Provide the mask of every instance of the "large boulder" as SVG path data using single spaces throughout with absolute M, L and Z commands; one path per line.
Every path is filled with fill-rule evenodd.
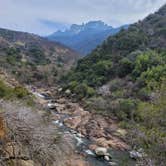
M 101 157 L 102 156 L 108 156 L 107 149 L 102 147 L 97 147 L 95 150 L 96 155 Z
M 95 153 L 98 157 L 102 157 L 105 159 L 103 160 L 110 161 L 110 159 L 111 157 L 106 148 L 102 147 L 98 147 L 95 149 Z
M 70 95 L 71 94 L 71 90 L 67 89 L 65 92 L 66 95 Z
M 94 140 L 98 146 L 99 146 L 109 149 L 107 148 L 111 148 L 109 147 L 121 150 L 128 150 L 129 148 L 129 146 L 124 142 L 122 142 L 124 141 L 116 137 L 112 137 L 111 139 L 106 139 L 105 137 L 101 137 L 101 138 L 94 139 Z

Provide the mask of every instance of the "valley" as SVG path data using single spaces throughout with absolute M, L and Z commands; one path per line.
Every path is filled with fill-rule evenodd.
M 32 89 L 32 94 L 36 95 L 38 102 L 46 109 L 44 110 L 49 112 L 50 121 L 58 127 L 63 134 L 67 135 L 73 139 L 75 143 L 77 153 L 82 156 L 82 157 L 86 163 L 85 165 L 100 166 L 104 166 L 113 164 L 120 165 L 126 160 L 126 164 L 130 165 L 134 164 L 135 161 L 129 158 L 129 151 L 131 148 L 124 142 L 126 131 L 118 127 L 118 122 L 115 120 L 95 114 L 92 114 L 82 108 L 78 103 L 74 103 L 65 97 L 61 96 L 58 91 L 58 89 L 53 88 L 51 92 L 49 87 L 49 90 L 43 89 L 38 89 L 34 92 Z M 95 153 L 100 147 L 104 148 L 107 152 L 106 156 L 102 155 L 96 155 Z M 109 130 L 107 129 L 109 125 Z M 37 88 L 32 88 L 35 89 Z
M 19 142 L 20 146 L 11 143 L 7 140 L 5 151 L 9 154 L 4 156 L 9 165 L 8 161 L 12 164 L 23 166 L 27 164 L 31 166 L 35 165 L 40 165 L 40 162 L 44 163 L 46 162 L 54 164 L 52 165 L 57 165 L 86 166 L 95 166 L 118 165 L 124 162 L 127 164 L 132 165 L 135 161 L 129 158 L 129 151 L 131 148 L 124 142 L 126 131 L 118 127 L 118 123 L 117 120 L 107 118 L 100 115 L 90 113 L 77 103 L 73 102 L 66 96 L 60 92 L 60 88 L 54 87 L 49 87 L 44 86 L 40 88 L 36 87 L 33 85 L 25 85 L 26 89 L 32 94 L 34 95 L 34 102 L 33 106 L 27 106 L 21 102 L 10 101 L 2 100 L 0 103 L 1 109 L 6 111 L 1 113 L 5 119 L 7 130 L 11 130 L 11 134 L 17 135 L 14 141 Z M 55 143 L 55 145 L 63 150 L 60 154 L 59 160 L 55 162 L 53 157 L 50 161 L 51 155 L 47 146 L 49 146 L 49 142 L 54 133 L 57 135 L 62 135 L 60 142 Z M 39 154 L 39 160 L 37 160 L 29 154 L 29 148 L 33 145 L 26 144 L 25 141 L 33 141 L 34 146 L 36 146 L 35 137 L 39 144 L 46 140 L 46 145 L 40 149 L 49 157 L 42 159 L 44 154 Z M 18 87 L 19 83 L 14 78 L 3 72 L 1 72 L 1 76 L 7 85 L 13 87 Z M 97 149 L 102 148 L 108 152 L 103 152 L 103 154 L 97 154 Z M 34 135 L 39 130 L 40 139 Z M 36 149 L 31 149 L 30 153 L 36 153 Z M 64 149 L 69 156 L 71 157 L 69 158 L 63 153 Z M 65 146 L 61 148 L 61 141 L 65 141 L 63 144 Z M 44 152 L 43 148 L 47 148 L 48 151 Z M 12 147 L 15 152 L 10 151 Z M 50 149 L 52 154 L 54 149 Z M 8 134 L 7 139 L 11 138 Z M 27 134 L 27 138 L 23 137 Z M 27 152 L 23 150 L 27 148 Z M 42 132 L 47 135 L 42 135 Z M 41 125 L 43 129 L 40 128 Z
M 146 166 L 165 166 L 166 158 L 166 94 L 166 4 L 159 9 L 159 10 L 140 21 L 129 26 L 116 29 L 106 25 L 102 22 L 90 22 L 84 25 L 73 25 L 70 30 L 63 32 L 58 32 L 53 35 L 68 33 L 70 44 L 75 44 L 73 35 L 81 33 L 85 39 L 81 42 L 76 44 L 76 51 L 69 47 L 55 41 L 50 41 L 47 39 L 34 34 L 4 29 L 0 28 L 0 165 L 5 166 Z M 101 35 L 106 35 L 104 40 L 97 31 L 96 33 L 96 28 L 102 29 Z M 82 52 L 84 54 L 89 53 L 86 57 L 81 57 Z M 94 44 L 92 38 L 100 45 Z M 105 32 L 111 29 L 111 34 Z M 81 53 L 76 53 L 78 48 Z

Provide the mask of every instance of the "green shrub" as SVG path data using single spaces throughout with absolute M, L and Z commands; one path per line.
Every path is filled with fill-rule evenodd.
M 123 77 L 131 73 L 133 69 L 134 65 L 132 61 L 131 61 L 127 58 L 123 58 L 122 61 L 121 59 L 118 67 L 117 72 L 119 76 L 119 77 Z
M 15 87 L 13 90 L 13 94 L 18 98 L 20 98 L 20 99 L 28 96 L 29 95 L 29 91 L 28 93 L 27 89 L 24 88 L 20 86 L 19 87 Z
M 91 97 L 95 95 L 96 92 L 93 88 L 89 87 L 87 89 L 87 95 L 85 96 L 90 97 Z
M 82 84 L 78 84 L 73 90 L 73 91 L 77 96 L 79 99 L 86 97 L 90 97 L 94 95 L 95 94 L 95 90 L 87 85 L 88 84 L 83 83 Z
M 69 83 L 69 89 L 73 91 L 74 91 L 74 90 L 78 85 L 79 83 L 77 81 L 73 81 Z
M 111 71 L 112 67 L 112 62 L 108 60 L 104 60 L 106 61 L 100 61 L 96 64 L 93 66 L 93 69 L 96 75 L 106 75 Z
M 166 160 L 165 156 L 166 152 L 166 123 L 166 87 L 165 80 L 166 82 L 165 78 L 161 83 L 160 86 L 155 89 L 156 93 L 156 97 L 154 101 L 148 102 L 140 102 L 138 103 L 137 112 L 137 118 L 135 124 L 130 128 L 132 128 L 129 133 L 130 134 L 131 134 L 132 139 L 131 141 L 136 145 L 140 147 L 143 147 L 146 152 L 154 163 L 154 165 L 160 165 L 161 163 L 165 164 Z
M 122 89 L 123 85 L 124 87 L 125 81 L 122 79 L 117 78 L 112 80 L 109 82 L 109 88 L 111 92 L 112 92 Z
M 7 100 L 13 100 L 18 99 L 23 101 L 21 102 L 23 102 L 29 106 L 34 106 L 35 104 L 34 99 L 27 90 L 26 88 L 22 87 L 21 86 L 17 87 L 14 88 L 7 85 L 2 81 L 0 79 L 0 98 L 3 98 Z
M 142 73 L 140 79 L 145 80 L 146 80 L 146 84 L 152 89 L 154 89 L 154 87 L 159 86 L 162 81 L 162 78 L 166 78 L 166 64 L 164 65 L 159 65 L 155 67 L 151 67 L 153 68 L 147 70 L 147 71 Z
M 149 99 L 150 95 L 150 93 L 147 87 L 145 87 L 141 89 L 138 91 L 138 96 L 140 99 L 145 101 Z
M 46 58 L 43 50 L 37 46 L 35 45 L 33 45 L 33 47 L 32 45 L 30 49 L 29 47 L 29 53 L 34 62 L 39 65 L 44 65 L 49 63 L 50 61 L 50 60 Z
M 5 84 L 4 85 L 3 81 L 0 81 L 0 98 L 7 98 L 11 96 L 12 94 L 12 88 L 11 88 Z
M 130 125 L 127 121 L 120 121 L 119 126 L 121 128 L 130 129 L 131 126 Z
M 119 99 L 115 108 L 114 107 L 114 112 L 117 117 L 121 120 L 134 120 L 134 119 L 136 112 L 135 112 L 137 105 L 135 100 L 131 99 Z
M 9 48 L 7 48 L 6 53 L 9 55 L 15 55 L 19 53 L 20 51 L 17 49 L 13 47 Z
M 151 68 L 164 63 L 162 60 L 162 57 L 157 53 L 153 51 L 147 51 L 149 52 L 145 52 L 144 54 L 137 56 L 135 64 L 135 67 L 133 72 L 133 76 L 135 77 L 139 77 L 141 74 L 142 73 L 148 70 L 148 69 L 152 69 Z
M 118 90 L 117 90 L 112 93 L 112 97 L 115 98 L 123 98 L 125 95 L 125 90 L 121 89 L 120 89 Z
M 108 101 L 104 99 L 104 98 L 100 96 L 101 97 L 97 96 L 94 96 L 96 97 L 92 97 L 86 100 L 86 104 L 85 104 L 87 109 L 92 112 L 94 111 L 95 113 L 106 114 L 108 110 L 109 106 L 109 105 Z

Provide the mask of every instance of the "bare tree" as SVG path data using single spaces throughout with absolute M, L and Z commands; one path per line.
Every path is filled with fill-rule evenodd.
M 52 123 L 46 123 L 43 119 L 41 115 L 37 111 L 30 108 L 25 107 L 17 103 L 12 103 L 0 102 L 0 108 L 4 110 L 3 115 L 5 122 L 7 130 L 7 134 L 5 140 L 1 145 L 0 151 L 2 152 L 0 158 L 0 162 L 5 165 L 9 160 L 13 160 L 17 161 L 22 160 L 32 160 L 37 164 L 42 166 L 51 165 L 59 166 L 64 165 L 65 161 L 69 155 L 72 150 L 72 146 L 65 140 L 61 134 L 57 129 Z

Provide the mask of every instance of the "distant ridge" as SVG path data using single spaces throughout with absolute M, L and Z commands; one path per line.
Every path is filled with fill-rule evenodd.
M 53 41 L 57 41 L 71 48 L 84 55 L 88 54 L 89 53 L 98 45 L 102 43 L 108 36 L 113 35 L 120 31 L 123 27 L 124 29 L 128 28 L 128 25 L 125 25 L 117 28 L 113 28 L 113 27 L 108 25 L 101 21 L 90 21 L 90 22 L 80 25 L 75 24 L 71 25 L 70 29 L 67 30 L 63 32 L 62 31 L 58 31 L 49 36 L 48 37 L 49 40 Z
M 69 69 L 75 62 L 79 56 L 76 52 L 65 46 L 57 42 L 53 42 L 39 36 L 33 34 L 22 32 L 16 31 L 0 28 L 0 60 L 1 68 L 6 70 L 8 72 L 13 74 L 17 77 L 20 82 L 26 83 L 33 82 L 37 82 L 42 83 L 43 81 L 47 82 L 47 78 L 49 74 L 49 81 L 54 79 L 54 81 L 57 79 L 61 72 Z

